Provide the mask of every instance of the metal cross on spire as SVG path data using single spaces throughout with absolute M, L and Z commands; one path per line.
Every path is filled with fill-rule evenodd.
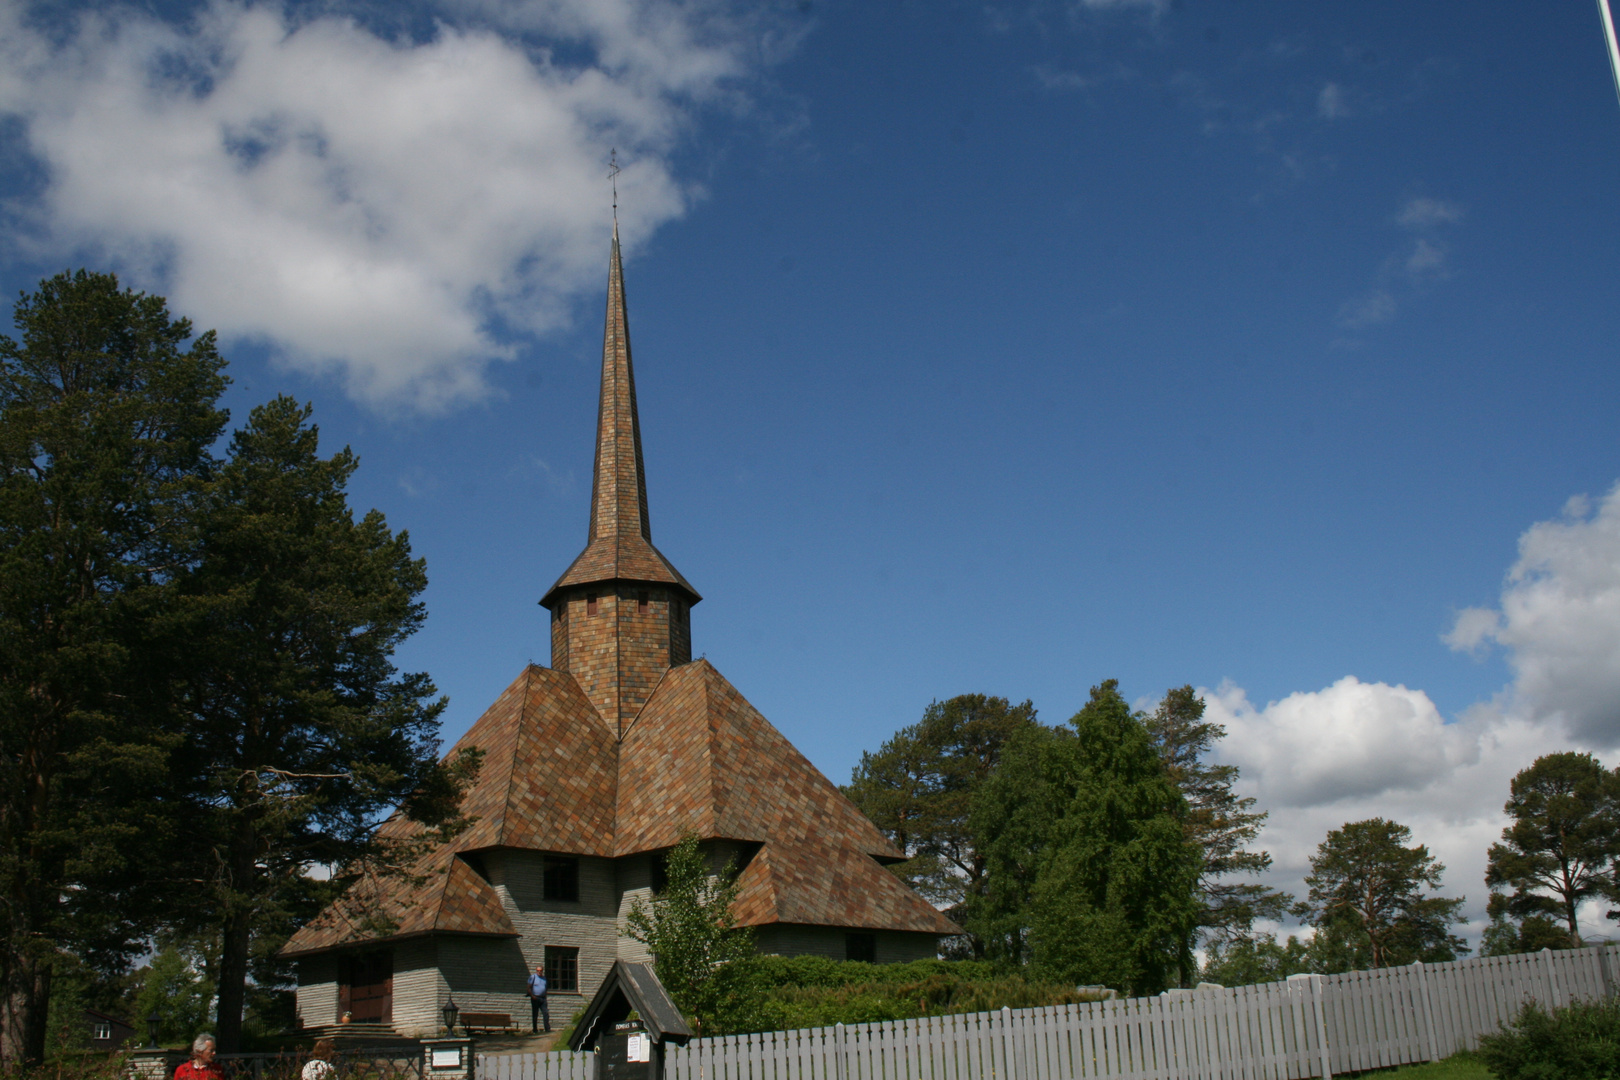
M 614 220 L 616 221 L 617 199 L 616 180 L 621 170 L 616 161 L 616 147 L 610 150 L 610 168 L 608 176 L 612 185 L 612 203 Z

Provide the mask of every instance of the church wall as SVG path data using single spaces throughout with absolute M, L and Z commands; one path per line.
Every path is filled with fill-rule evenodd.
M 523 1001 L 523 1016 L 527 1021 L 526 974 L 543 962 L 546 945 L 578 948 L 578 993 L 570 994 L 553 991 L 548 997 L 554 1023 L 564 1020 L 585 1003 L 600 984 L 617 956 L 618 892 L 614 859 L 579 856 L 579 901 L 544 900 L 544 853 L 510 850 L 485 855 L 490 877 L 520 935 L 523 969 L 516 988 Z
M 461 1011 L 507 1013 L 515 1024 L 526 1026 L 529 1016 L 526 957 L 521 943 L 517 939 L 450 935 L 440 935 L 435 938 L 436 984 L 434 989 L 453 997 Z M 413 1024 L 435 1030 L 442 1022 L 439 1012 L 444 999 L 422 995 L 412 1014 Z M 413 1034 L 402 1021 L 396 1004 L 395 1026 L 404 1033 Z
M 634 902 L 639 899 L 643 904 L 651 903 L 652 895 L 654 860 L 660 856 L 656 854 L 638 854 L 616 860 L 618 899 L 616 924 L 617 932 L 617 957 L 626 961 L 652 963 L 652 957 L 645 945 L 629 936 L 628 915 Z
M 318 1026 L 335 1023 L 339 1018 L 338 964 L 335 955 L 325 954 L 305 958 L 297 961 L 296 1011 L 305 1026 Z
M 403 1034 L 421 1036 L 437 1034 L 442 1024 L 441 1006 L 448 994 L 438 966 L 437 943 L 432 938 L 417 938 L 399 942 L 393 947 L 392 1026 Z

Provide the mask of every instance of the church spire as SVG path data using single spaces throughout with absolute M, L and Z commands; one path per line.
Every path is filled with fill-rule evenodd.
M 615 221 L 611 246 L 592 498 L 586 548 L 540 602 L 551 608 L 559 590 L 569 586 L 617 581 L 672 585 L 688 604 L 698 602 L 699 595 L 652 544 L 618 230 Z
M 588 542 L 593 543 L 623 534 L 636 534 L 649 543 L 651 538 L 645 479 L 617 223 L 615 219 L 611 248 L 593 489 Z

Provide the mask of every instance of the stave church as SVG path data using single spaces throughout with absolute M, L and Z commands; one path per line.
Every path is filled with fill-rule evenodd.
M 542 964 L 550 980 L 553 1015 L 563 1020 L 592 995 L 616 959 L 650 959 L 625 928 L 630 905 L 656 888 L 664 854 L 685 835 L 697 834 L 713 866 L 732 859 L 740 870 L 735 917 L 754 930 L 759 951 L 886 963 L 931 957 L 956 926 L 883 867 L 903 856 L 707 659 L 692 660 L 690 610 L 702 597 L 652 543 L 617 224 L 610 253 L 595 465 L 586 547 L 539 601 L 550 615 L 551 665 L 525 668 L 450 751 L 475 746 L 484 752 L 482 771 L 463 805 L 473 827 L 421 858 L 408 885 L 362 882 L 299 930 L 280 953 L 296 961 L 298 1022 L 306 1028 L 330 1026 L 345 1016 L 407 1035 L 432 1035 L 448 998 L 465 1011 L 527 1017 L 526 974 Z M 411 827 L 398 815 L 381 828 L 405 836 Z

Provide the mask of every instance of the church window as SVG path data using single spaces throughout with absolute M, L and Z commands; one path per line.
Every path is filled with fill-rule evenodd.
M 549 991 L 561 993 L 578 993 L 578 947 L 571 947 L 546 945 L 544 952 L 544 965 Z
M 543 898 L 548 901 L 578 902 L 579 896 L 579 861 L 577 857 L 548 855 L 544 857 L 543 876 Z
M 586 601 L 586 614 L 589 616 L 595 616 L 598 612 L 598 597 L 593 594 L 587 596 Z
M 645 590 L 641 590 L 636 593 L 637 610 L 639 614 L 646 614 L 649 607 L 649 593 Z
M 872 963 L 876 963 L 876 934 L 867 932 L 850 932 L 845 934 L 846 960 Z

